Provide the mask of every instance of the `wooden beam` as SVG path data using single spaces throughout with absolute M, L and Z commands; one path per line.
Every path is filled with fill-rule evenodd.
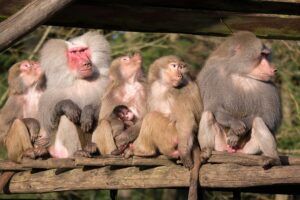
M 229 34 L 233 31 L 244 30 L 248 30 L 263 38 L 300 39 L 300 0 L 247 0 L 243 1 L 235 0 L 217 0 L 205 1 L 189 0 L 185 1 L 177 0 L 144 0 L 138 1 L 130 0 L 126 1 L 120 0 L 86 0 L 84 1 L 76 1 L 49 20 L 45 24 L 53 25 L 77 27 L 96 28 L 127 31 L 158 32 L 170 32 L 224 36 Z M 4 18 L 8 15 L 7 11 L 0 7 L 0 15 Z M 9 0 L 18 4 L 26 2 L 26 0 L 19 1 L 15 0 Z M 11 9 L 12 13 L 16 9 Z M 1 0 L 7 2 L 8 0 Z
M 187 187 L 189 183 L 189 171 L 182 166 L 176 164 L 163 156 L 156 158 L 145 158 L 135 157 L 127 159 L 119 157 L 107 157 L 66 159 L 30 160 L 25 160 L 19 164 L 8 161 L 0 161 L 0 170 L 5 171 L 22 171 L 15 174 L 11 180 L 8 188 L 11 193 L 35 193 L 55 191 L 76 190 L 101 189 L 115 189 L 148 188 L 183 187 Z M 281 160 L 284 166 L 277 166 L 265 171 L 261 166 L 267 157 L 241 154 L 233 154 L 214 152 L 212 156 L 209 160 L 200 170 L 200 183 L 203 188 L 210 190 L 222 190 L 271 193 L 300 193 L 299 189 L 300 183 L 300 157 L 293 157 L 281 156 Z M 30 170 L 30 168 L 37 169 L 49 169 L 45 171 Z M 63 171 L 59 170 L 63 167 Z
M 264 166 L 266 160 L 269 160 L 269 158 L 264 156 L 252 155 L 248 155 L 240 153 L 236 153 L 232 154 L 233 153 L 219 152 L 215 151 L 211 157 L 208 161 L 208 163 L 215 164 L 229 163 L 242 165 L 245 166 Z M 285 156 L 283 155 L 279 157 L 283 166 L 290 165 L 299 165 L 300 167 L 300 157 L 290 156 Z
M 97 158 L 93 159 L 87 158 L 76 158 L 75 160 L 76 166 L 95 166 L 99 167 L 106 166 L 168 166 L 166 165 L 174 164 L 174 162 L 168 159 L 164 156 L 160 156 L 156 158 L 146 158 L 138 157 L 134 156 L 134 157 L 126 159 L 121 157 L 117 157 Z
M 12 15 L 20 10 L 25 6 L 31 2 L 32 0 L 0 0 L 0 14 L 1 12 L 0 18 L 4 16 L 8 17 Z
M 247 13 L 281 14 L 292 15 L 300 15 L 300 0 L 242 0 L 244 1 L 236 0 L 212 0 L 208 1 L 190 0 L 184 0 L 186 1 L 178 0 L 138 0 L 140 1 L 132 0 L 110 0 L 109 3 L 116 5 L 121 5 L 153 7 L 179 8 L 205 10 L 220 11 L 242 12 Z M 0 0 L 0 13 L 3 15 L 9 16 L 15 13 L 21 8 L 33 0 Z M 82 5 L 92 5 L 98 7 L 103 4 L 107 4 L 108 0 L 88 0 L 80 1 L 76 0 L 75 4 Z
M 34 0 L 12 16 L 7 19 L 0 24 L 0 51 L 6 48 L 12 44 L 21 37 L 28 33 L 43 23 L 48 19 L 55 13 L 63 8 L 74 0 Z
M 126 159 L 121 157 L 115 156 L 108 157 L 86 158 L 64 159 L 57 159 L 53 158 L 45 160 L 33 160 L 27 159 L 22 161 L 24 162 L 18 164 L 11 161 L 4 160 L 0 162 L 0 171 L 8 171 L 12 170 L 17 171 L 21 171 L 31 169 L 46 169 L 67 168 L 71 169 L 86 166 L 94 167 L 113 166 L 166 166 L 173 165 L 175 162 L 168 159 L 164 156 L 160 156 L 155 158 L 148 158 L 134 157 Z M 263 156 L 251 155 L 240 154 L 236 153 L 234 154 L 219 152 L 213 152 L 212 157 L 208 161 L 208 163 L 215 164 L 229 163 L 233 164 L 237 164 L 245 166 L 263 166 L 265 162 L 268 158 Z M 283 165 L 300 165 L 300 157 L 281 156 L 281 161 Z
M 205 10 L 178 8 L 154 7 L 148 7 L 135 5 L 135 6 L 121 4 L 119 5 L 104 3 L 99 6 L 84 4 L 75 4 L 66 9 L 61 13 L 53 17 L 47 24 L 63 26 L 79 27 L 108 29 L 113 30 L 151 32 L 169 32 L 208 35 L 225 36 L 231 34 L 231 31 L 246 30 L 250 31 L 263 38 L 300 39 L 300 16 L 296 15 L 263 14 L 257 13 L 247 13 L 209 10 Z M 82 13 L 82 15 L 74 15 L 74 13 Z
M 178 0 L 138 0 L 140 1 L 132 0 L 126 0 L 126 3 L 122 0 L 110 0 L 109 2 L 112 4 L 124 4 L 132 6 L 136 6 L 136 5 L 148 7 L 157 7 L 176 8 L 197 9 L 201 10 L 224 11 L 252 13 L 278 14 L 296 15 L 300 15 L 300 0 L 242 0 L 244 1 L 236 0 L 212 0 L 208 1 L 190 0 L 184 0 L 186 1 Z M 99 5 L 108 1 L 104 0 L 87 0 L 84 3 L 78 0 L 78 4 L 90 4 Z
M 36 172 L 25 171 L 16 173 L 12 178 L 9 184 L 8 188 L 11 193 L 37 193 L 58 191 L 75 190 L 106 189 L 121 189 L 144 188 L 159 188 L 182 187 L 188 187 L 189 183 L 189 172 L 185 167 L 173 164 L 168 166 L 148 167 L 121 167 L 116 168 L 112 167 L 105 167 L 88 169 L 80 168 L 69 170 L 62 173 L 56 173 L 55 169 L 51 170 Z M 223 190 L 235 190 L 253 192 L 260 191 L 265 188 L 265 193 L 299 193 L 300 179 L 300 166 L 284 166 L 274 167 L 268 170 L 265 170 L 258 166 L 244 166 L 233 164 L 205 164 L 200 170 L 200 183 L 202 187 L 206 189 Z

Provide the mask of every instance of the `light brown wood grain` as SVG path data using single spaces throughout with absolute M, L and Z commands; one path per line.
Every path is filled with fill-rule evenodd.
M 74 0 L 34 0 L 32 1 L 27 1 L 30 2 L 23 7 L 23 8 L 2 22 L 0 24 L 0 51 L 8 47 L 23 36 L 36 28 L 43 23 L 48 19 L 54 15 L 55 13 L 63 8 Z M 24 3 L 24 1 L 20 1 L 20 3 Z

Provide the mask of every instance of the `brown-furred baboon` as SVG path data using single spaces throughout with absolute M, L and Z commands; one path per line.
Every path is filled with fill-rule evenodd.
M 108 155 L 115 150 L 127 145 L 131 142 L 136 139 L 140 129 L 141 121 L 146 111 L 146 92 L 142 69 L 142 57 L 138 52 L 131 56 L 122 56 L 115 59 L 111 64 L 109 72 L 110 83 L 104 96 L 102 99 L 102 106 L 100 111 L 98 127 L 96 129 L 93 133 L 92 142 L 96 144 L 99 150 L 102 155 Z M 108 121 L 113 109 L 118 105 L 126 105 L 133 113 L 135 115 L 136 121 L 134 125 L 129 127 L 120 134 L 113 137 L 113 131 L 110 122 Z
M 6 147 L 9 159 L 15 161 L 20 161 L 23 156 L 33 158 L 46 154 L 46 147 L 49 141 L 45 138 L 41 138 L 39 134 L 40 126 L 37 120 L 38 104 L 41 95 L 45 89 L 46 85 L 45 77 L 42 72 L 39 63 L 31 60 L 23 60 L 13 65 L 9 70 L 8 79 L 9 91 L 8 98 L 0 113 L 0 138 Z
M 202 111 L 202 103 L 198 87 L 196 83 L 191 78 L 188 67 L 180 58 L 171 55 L 159 58 L 150 66 L 148 76 L 148 111 L 143 120 L 139 136 L 125 153 L 126 157 L 133 155 L 142 156 L 154 156 L 159 153 L 172 158 L 180 158 L 185 166 L 192 170 L 190 186 L 189 199 L 197 199 L 197 191 L 199 170 L 201 162 L 200 151 L 198 143 L 196 139 L 200 118 Z

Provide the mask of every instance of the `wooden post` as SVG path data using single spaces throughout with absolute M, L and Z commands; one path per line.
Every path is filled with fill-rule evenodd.
M 56 12 L 60 10 L 73 1 L 74 0 L 34 0 L 19 11 L 4 21 L 0 25 L 0 51 L 1 51 L 8 47 L 21 37 L 30 32 L 38 26 L 54 15 Z

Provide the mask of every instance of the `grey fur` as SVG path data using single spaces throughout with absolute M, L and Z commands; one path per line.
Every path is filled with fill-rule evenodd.
M 242 120 L 248 126 L 250 125 L 244 119 L 251 116 L 251 126 L 254 117 L 261 117 L 273 134 L 281 121 L 281 107 L 280 98 L 276 87 L 273 82 L 266 82 L 255 80 L 256 85 L 254 90 L 247 90 L 242 89 L 232 82 L 232 75 L 237 75 L 246 78 L 246 75 L 259 60 L 259 56 L 263 47 L 262 42 L 256 38 L 254 34 L 245 31 L 241 31 L 226 39 L 211 55 L 197 78 L 198 83 L 203 101 L 204 107 L 204 111 L 210 111 L 214 114 L 220 111 L 225 111 L 234 118 Z M 236 53 L 236 47 L 241 52 L 243 52 L 242 55 Z M 251 127 L 247 127 L 248 131 Z M 254 79 L 251 80 L 253 83 Z
M 53 113 L 56 103 L 66 99 L 70 99 L 82 109 L 87 105 L 92 105 L 96 107 L 100 107 L 100 100 L 108 83 L 108 69 L 110 62 L 110 48 L 109 44 L 104 37 L 96 32 L 88 32 L 81 36 L 69 40 L 68 42 L 84 44 L 90 48 L 91 54 L 91 61 L 95 71 L 94 76 L 90 79 L 80 79 L 74 74 L 69 71 L 71 70 L 66 70 L 67 64 L 66 49 L 67 51 L 67 41 L 58 39 L 51 39 L 42 47 L 40 59 L 41 66 L 47 78 L 47 88 L 44 94 L 42 95 L 39 106 L 39 118 L 42 126 L 46 131 L 49 134 L 54 131 L 51 125 L 51 113 Z

